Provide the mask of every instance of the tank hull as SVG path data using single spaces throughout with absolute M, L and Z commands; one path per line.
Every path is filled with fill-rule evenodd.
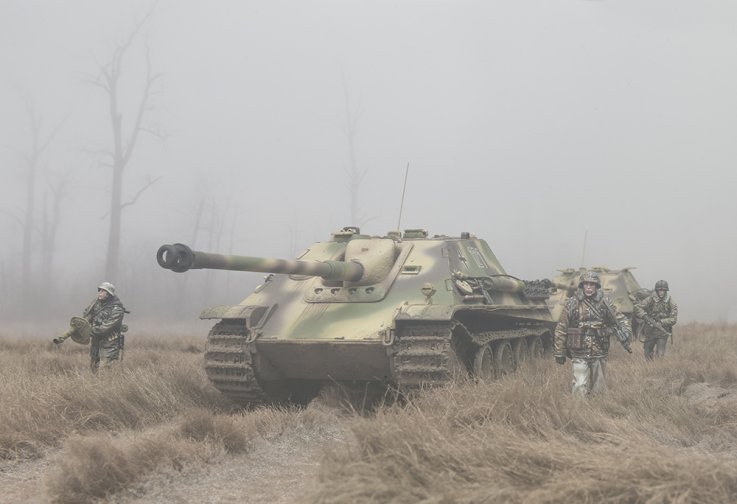
M 315 392 L 323 384 L 347 382 L 369 382 L 378 383 L 405 394 L 410 394 L 429 386 L 437 386 L 483 373 L 478 362 L 479 351 L 487 350 L 492 357 L 505 351 L 512 352 L 506 364 L 500 360 L 485 371 L 489 379 L 514 370 L 524 359 L 550 355 L 552 344 L 552 322 L 542 309 L 522 317 L 511 307 L 499 307 L 495 310 L 463 307 L 455 310 L 448 307 L 422 305 L 404 307 L 397 311 L 390 328 L 379 330 L 376 337 L 366 340 L 347 340 L 287 339 L 274 336 L 254 339 L 241 321 L 236 319 L 219 321 L 210 333 L 205 358 L 208 377 L 219 390 L 236 402 L 254 403 L 286 400 L 304 396 L 303 390 L 307 385 Z M 228 349 L 224 352 L 224 340 Z
M 342 381 L 351 380 L 389 382 L 391 373 L 388 356 L 388 347 L 378 342 L 351 342 L 297 341 L 260 340 L 255 344 L 257 353 L 264 361 L 257 373 L 261 378 L 329 381 L 333 380 Z
M 243 404 L 306 398 L 323 383 L 378 383 L 403 393 L 412 393 L 429 386 L 439 386 L 459 378 L 489 379 L 514 371 L 527 357 L 541 357 L 552 348 L 553 319 L 545 302 L 525 295 L 522 281 L 506 273 L 486 242 L 464 232 L 461 237 L 429 236 L 424 232 L 405 232 L 404 236 L 369 237 L 354 231 L 336 234 L 333 240 L 314 244 L 290 263 L 242 257 L 233 259 L 192 251 L 193 262 L 204 261 L 234 269 L 254 269 L 257 262 L 259 271 L 290 268 L 284 273 L 272 275 L 240 304 L 204 309 L 200 318 L 217 321 L 208 336 L 204 364 L 210 382 L 228 397 Z M 357 264 L 361 277 L 313 276 L 298 268 L 311 264 Z M 186 262 L 167 247 L 159 262 L 178 268 Z
M 633 268 L 613 269 L 601 266 L 589 269 L 597 272 L 601 278 L 603 292 L 611 298 L 618 311 L 624 314 L 631 320 L 634 312 L 634 306 L 647 289 L 642 288 L 632 273 Z M 558 289 L 547 299 L 553 320 L 557 321 L 563 308 L 566 298 L 573 294 L 577 288 L 580 275 L 585 272 L 586 268 L 575 269 L 570 268 L 559 271 L 561 274 L 551 279 Z

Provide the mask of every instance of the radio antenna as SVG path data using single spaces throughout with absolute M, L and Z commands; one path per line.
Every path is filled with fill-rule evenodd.
M 398 231 L 401 230 L 401 222 L 403 206 L 407 183 L 409 166 L 409 162 L 407 162 L 406 168 L 403 188 L 400 206 L 399 213 L 397 228 Z
M 582 249 L 581 267 L 582 269 L 585 265 L 586 243 L 587 245 L 587 231 L 586 229 L 584 236 L 583 246 Z

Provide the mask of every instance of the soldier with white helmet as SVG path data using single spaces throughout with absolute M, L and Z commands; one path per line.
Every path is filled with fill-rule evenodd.
M 628 352 L 632 352 L 630 347 L 631 329 L 627 318 L 616 309 L 612 302 L 601 290 L 601 282 L 597 272 L 589 270 L 580 275 L 578 288 L 574 295 L 567 299 L 555 330 L 554 353 L 557 364 L 564 364 L 567 357 L 571 357 L 573 375 L 572 390 L 574 394 L 586 395 L 589 391 L 595 392 L 604 388 L 610 336 L 613 333 Z
M 646 359 L 653 360 L 654 354 L 659 358 L 664 358 L 667 340 L 672 334 L 672 327 L 677 323 L 678 307 L 669 294 L 669 286 L 666 280 L 658 280 L 655 285 L 652 295 L 647 297 L 634 307 L 634 313 L 635 317 L 644 321 L 642 338 L 644 339 L 644 351 Z
M 109 282 L 102 282 L 98 287 L 98 295 L 83 312 L 83 319 L 89 323 L 88 327 L 90 347 L 90 366 L 93 371 L 97 371 L 100 366 L 107 367 L 120 358 L 123 338 L 123 332 L 127 329 L 123 323 L 123 318 L 126 311 L 121 301 L 115 294 L 115 286 Z M 63 335 L 54 339 L 54 343 L 61 343 L 67 338 L 74 335 L 74 331 L 68 331 Z

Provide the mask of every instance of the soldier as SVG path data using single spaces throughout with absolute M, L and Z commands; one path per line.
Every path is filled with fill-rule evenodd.
M 124 328 L 123 323 L 124 314 L 127 313 L 120 300 L 115 294 L 115 287 L 110 282 L 102 282 L 98 287 L 98 297 L 83 311 L 83 317 L 89 321 L 91 327 L 90 338 L 90 365 L 93 372 L 97 371 L 100 366 L 107 367 L 120 358 Z M 57 344 L 62 343 L 70 334 L 66 334 L 53 340 Z
M 590 270 L 583 273 L 580 277 L 577 291 L 567 299 L 555 330 L 554 355 L 557 363 L 563 365 L 567 356 L 571 357 L 573 374 L 572 389 L 574 395 L 586 395 L 589 391 L 596 392 L 605 387 L 605 376 L 610 336 L 613 330 L 620 342 L 628 352 L 632 352 L 630 347 L 631 331 L 627 318 L 616 309 L 611 300 L 603 294 L 598 273 Z
M 672 338 L 671 331 L 677 320 L 678 309 L 676 304 L 669 295 L 669 287 L 666 280 L 658 280 L 655 285 L 654 292 L 634 307 L 635 317 L 644 320 L 643 334 L 644 338 L 644 352 L 646 359 L 652 360 L 654 351 L 657 346 L 656 355 L 660 359 L 664 356 L 668 336 Z

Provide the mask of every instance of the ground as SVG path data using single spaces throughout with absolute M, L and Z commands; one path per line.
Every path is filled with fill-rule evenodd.
M 105 501 L 117 504 L 146 504 L 154 502 L 165 504 L 215 503 L 265 503 L 284 504 L 301 502 L 300 498 L 315 481 L 324 449 L 344 442 L 348 434 L 343 424 L 343 413 L 338 410 L 322 416 L 332 422 L 309 430 L 303 426 L 284 432 L 272 439 L 259 439 L 249 453 L 233 455 L 226 454 L 207 464 L 191 464 L 176 468 L 169 467 L 152 475 L 126 491 Z M 39 504 L 52 502 L 44 485 L 47 474 L 54 469 L 54 461 L 59 457 L 59 452 L 49 452 L 43 459 L 20 462 L 4 462 L 0 467 L 0 487 L 3 493 L 2 502 L 6 504 Z

